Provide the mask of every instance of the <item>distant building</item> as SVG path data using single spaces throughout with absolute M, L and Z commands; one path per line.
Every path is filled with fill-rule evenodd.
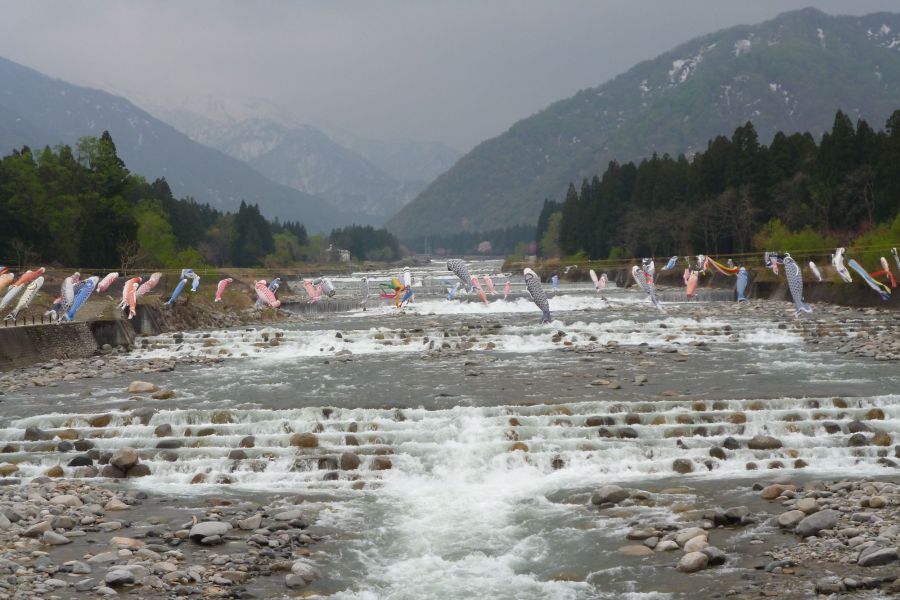
M 329 245 L 325 252 L 325 262 L 350 262 L 351 258 L 350 250 L 336 248 L 332 245 Z

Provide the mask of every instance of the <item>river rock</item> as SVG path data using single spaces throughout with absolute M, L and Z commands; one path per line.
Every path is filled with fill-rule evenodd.
M 190 530 L 189 537 L 195 541 L 201 541 L 205 538 L 224 535 L 229 532 L 232 528 L 231 524 L 227 522 L 213 521 L 206 521 L 195 524 Z
M 105 504 L 103 508 L 107 511 L 116 511 L 127 510 L 129 507 L 129 505 L 116 498 L 113 498 Z
M 85 454 L 81 454 L 74 457 L 67 465 L 71 467 L 84 467 L 93 465 L 93 460 L 89 455 Z
M 811 514 L 818 511 L 819 509 L 818 503 L 817 503 L 815 498 L 803 498 L 798 500 L 795 506 L 796 509 L 805 513 L 806 514 Z
M 262 520 L 262 514 L 257 514 L 242 520 L 238 520 L 237 523 L 238 527 L 242 530 L 246 530 L 251 531 L 258 529 L 260 527 Z
M 251 435 L 252 436 L 247 436 L 242 439 L 239 444 L 240 448 L 255 448 L 255 437 Z
M 172 435 L 172 427 L 169 423 L 165 423 L 157 426 L 154 430 L 154 435 L 157 437 L 168 437 Z
M 878 566 L 890 564 L 898 561 L 898 552 L 896 548 L 882 548 L 875 546 L 871 546 L 861 551 L 857 562 L 860 566 L 867 567 Z
M 171 399 L 176 397 L 176 392 L 173 390 L 160 390 L 152 393 L 151 398 L 155 400 L 162 400 Z
M 782 442 L 776 438 L 770 436 L 756 435 L 748 441 L 748 448 L 752 450 L 770 450 L 777 449 L 782 447 Z
M 708 559 L 708 566 L 716 566 L 725 564 L 727 557 L 724 551 L 714 546 L 707 545 L 700 551 L 707 555 Z
M 372 461 L 371 466 L 373 470 L 388 470 L 392 468 L 392 463 L 390 459 L 384 456 L 376 456 Z
M 62 467 L 58 465 L 52 467 L 43 473 L 46 477 L 59 478 L 64 476 L 64 471 Z
M 51 435 L 36 427 L 29 427 L 25 430 L 23 439 L 26 441 L 45 441 L 51 439 Z
M 678 543 L 673 540 L 663 540 L 656 545 L 654 549 L 657 552 L 670 551 L 679 549 Z
M 159 391 L 159 387 L 152 383 L 140 381 L 131 382 L 126 391 L 131 394 L 153 393 Z
M 43 532 L 41 539 L 42 543 L 49 545 L 62 545 L 71 543 L 72 540 L 65 536 L 61 535 L 49 530 Z
M 778 516 L 777 521 L 779 526 L 786 529 L 793 529 L 806 517 L 806 513 L 800 510 L 790 510 Z
M 313 433 L 297 433 L 291 436 L 290 441 L 291 446 L 308 448 L 317 447 L 318 445 L 318 439 Z
M 653 555 L 654 551 L 646 546 L 641 544 L 642 545 L 629 545 L 620 547 L 618 551 L 625 556 L 638 557 L 644 557 Z
M 107 572 L 104 578 L 105 583 L 110 586 L 115 586 L 130 585 L 135 583 L 135 578 L 133 573 L 129 570 L 122 568 L 114 568 Z
M 129 478 L 149 476 L 151 473 L 149 466 L 145 464 L 136 464 L 131 468 L 127 471 L 126 476 Z
M 112 465 L 125 472 L 138 463 L 139 457 L 135 449 L 128 447 L 124 447 L 116 451 L 110 459 L 109 464 Z
M 78 496 L 70 494 L 64 494 L 62 495 L 56 496 L 50 499 L 49 504 L 71 507 L 79 507 L 84 504 Z
M 291 574 L 286 577 L 286 585 L 293 588 L 298 587 L 302 587 L 321 578 L 321 573 L 319 569 L 310 562 L 301 559 L 294 562 L 291 567 Z M 294 577 L 290 583 L 288 580 L 292 575 Z
M 679 531 L 675 536 L 675 540 L 680 546 L 684 546 L 689 540 L 701 535 L 706 536 L 706 530 L 699 527 L 689 527 Z
M 591 498 L 591 504 L 600 505 L 608 503 L 617 504 L 623 501 L 629 497 L 629 493 L 624 489 L 616 485 L 605 485 L 595 491 Z
M 359 468 L 361 462 L 359 458 L 355 453 L 346 452 L 341 454 L 340 459 L 340 468 L 343 470 L 354 470 Z
M 677 570 L 686 573 L 691 573 L 699 571 L 703 569 L 708 565 L 709 558 L 705 553 L 697 551 L 699 552 L 691 552 L 684 555 L 677 564 Z
M 840 514 L 838 511 L 831 509 L 825 509 L 807 516 L 797 524 L 795 531 L 799 536 L 806 537 L 817 535 L 822 529 L 831 529 L 837 524 Z
M 700 551 L 708 545 L 708 539 L 706 535 L 699 535 L 692 538 L 685 543 L 683 550 L 687 553 L 696 552 Z
M 680 474 L 687 474 L 693 472 L 693 463 L 688 459 L 682 458 L 678 458 L 673 461 L 672 470 Z

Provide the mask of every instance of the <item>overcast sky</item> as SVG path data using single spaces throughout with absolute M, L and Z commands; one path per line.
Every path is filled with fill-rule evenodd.
M 0 55 L 70 82 L 126 93 L 141 102 L 169 105 L 206 98 L 264 98 L 284 107 L 299 122 L 336 127 L 370 138 L 440 140 L 464 151 L 554 101 L 600 83 L 695 36 L 733 25 L 760 22 L 783 11 L 812 5 L 832 14 L 857 14 L 900 9 L 898 0 L 590 0 L 450 0 L 266 1 L 222 0 L 154 0 L 70 2 L 35 0 L 0 0 Z

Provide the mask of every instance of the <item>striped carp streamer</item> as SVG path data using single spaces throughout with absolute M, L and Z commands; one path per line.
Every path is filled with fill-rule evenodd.
M 472 276 L 472 286 L 476 291 L 478 295 L 485 304 L 489 304 L 484 290 L 478 280 L 477 276 Z
M 739 268 L 734 266 L 728 266 L 718 262 L 711 258 L 707 258 L 708 262 L 717 270 L 721 273 L 728 276 L 734 276 L 738 274 Z
M 20 292 L 24 291 L 27 285 L 45 273 L 45 267 L 34 270 L 28 270 L 23 274 L 9 288 L 0 302 L 0 311 L 6 308 L 15 298 Z
M 360 283 L 361 300 L 360 305 L 362 306 L 364 311 L 367 310 L 367 304 L 370 296 L 370 292 L 369 281 L 367 277 L 362 277 Z
M 192 279 L 191 292 L 196 292 L 198 288 L 200 283 L 200 279 L 199 275 L 195 273 L 192 269 L 186 268 L 181 271 L 180 277 L 183 279 Z
M 852 278 L 848 270 L 844 265 L 844 260 L 845 248 L 836 248 L 834 255 L 832 255 L 832 264 L 839 276 L 847 283 L 852 283 Z
M 19 313 L 27 308 L 43 285 L 44 283 L 44 277 L 40 276 L 28 283 L 18 302 L 12 311 L 6 316 L 6 320 L 10 320 L 15 321 Z
M 226 288 L 233 282 L 233 278 L 225 278 L 220 280 L 217 286 L 215 298 L 214 302 L 218 303 L 222 301 L 222 296 Z
M 664 270 L 669 270 L 673 269 L 676 265 L 678 257 L 676 256 L 671 256 L 666 265 L 661 269 Z
M 817 279 L 818 282 L 822 282 L 823 280 L 822 276 L 818 268 L 814 262 L 813 261 L 809 261 L 809 267 L 811 271 Z
M 812 313 L 812 308 L 803 301 L 803 286 L 802 273 L 800 268 L 787 252 L 782 260 L 788 284 L 796 309 L 796 315 L 799 316 L 801 312 Z
M 60 316 L 59 322 L 72 321 L 80 308 L 85 304 L 99 282 L 99 277 L 94 276 L 88 278 L 76 294 L 71 306 L 67 312 Z
M 281 304 L 279 300 L 277 300 L 274 294 L 267 285 L 265 280 L 260 280 L 256 282 L 255 287 L 258 298 L 265 304 L 274 308 L 278 308 Z
M 552 322 L 548 298 L 541 285 L 540 280 L 536 273 L 531 268 L 526 268 L 523 272 L 526 288 L 534 303 L 542 312 L 541 324 Z
M 748 273 L 745 267 L 740 267 L 737 276 L 737 281 L 736 285 L 737 297 L 737 302 L 747 302 L 746 291 L 748 284 Z
M 871 277 L 868 273 L 857 261 L 850 259 L 847 264 L 855 270 L 872 289 L 877 292 L 883 301 L 888 301 L 891 295 L 890 288 Z
M 889 283 L 891 288 L 896 288 L 897 284 L 896 280 L 893 274 L 890 269 L 889 263 L 885 257 L 881 257 L 880 261 L 882 268 L 882 270 L 875 272 L 869 273 L 873 278 L 882 277 L 882 276 L 886 277 Z
M 97 294 L 106 292 L 109 287 L 117 280 L 119 276 L 119 272 L 111 272 L 104 277 L 96 286 L 96 290 Z
M 665 312 L 657 297 L 652 275 L 652 271 L 647 270 L 648 266 L 652 267 L 652 260 L 649 265 L 643 267 L 633 266 L 632 271 L 633 280 L 647 293 L 652 304 L 661 312 Z
M 472 277 L 466 264 L 462 259 L 449 259 L 447 262 L 447 269 L 452 272 L 457 276 L 468 293 L 471 293 L 472 289 L 472 285 L 471 281 Z

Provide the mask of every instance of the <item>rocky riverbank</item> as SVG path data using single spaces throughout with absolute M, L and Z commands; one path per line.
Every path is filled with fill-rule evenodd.
M 898 547 L 900 543 L 900 487 L 896 482 L 883 480 L 837 481 L 826 482 L 815 480 L 799 483 L 754 484 L 758 499 L 752 499 L 743 506 L 704 506 L 716 499 L 709 494 L 698 495 L 689 487 L 668 488 L 653 492 L 610 485 L 597 489 L 589 500 L 604 516 L 629 519 L 630 527 L 619 550 L 626 561 L 649 560 L 685 574 L 719 572 L 713 585 L 706 576 L 696 581 L 695 597 L 748 599 L 762 597 L 799 598 L 877 590 L 877 595 L 900 594 Z M 640 510 L 653 506 L 668 506 L 674 518 L 639 519 Z
M 265 579 L 270 589 L 299 589 L 322 577 L 315 563 L 316 545 L 322 538 L 309 530 L 316 516 L 287 499 L 269 498 L 266 503 L 238 502 L 220 498 L 206 498 L 203 508 L 186 508 L 182 502 L 83 481 L 49 479 L 42 476 L 22 486 L 8 486 L 0 489 L 0 598 L 46 600 L 80 597 L 114 596 L 120 593 L 137 592 L 144 598 L 170 598 L 176 596 L 201 596 L 205 598 L 259 598 L 251 589 Z

